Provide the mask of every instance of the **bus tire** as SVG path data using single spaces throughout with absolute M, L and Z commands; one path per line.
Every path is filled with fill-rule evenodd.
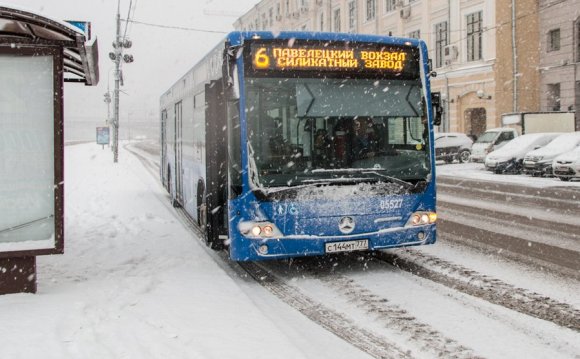
M 203 232 L 205 244 L 210 248 L 214 250 L 221 250 L 225 247 L 223 243 L 220 239 L 218 229 L 212 224 L 213 220 L 210 210 L 205 202 L 200 206 L 201 224 L 201 228 Z
M 203 239 L 205 244 L 212 249 L 217 250 L 222 250 L 224 246 L 223 242 L 219 239 L 219 232 L 217 227 L 214 223 L 215 218 L 212 217 L 214 216 L 211 212 L 210 206 L 208 206 L 206 194 L 202 182 L 198 187 L 199 192 L 198 195 L 198 220 L 199 226 L 203 234 Z

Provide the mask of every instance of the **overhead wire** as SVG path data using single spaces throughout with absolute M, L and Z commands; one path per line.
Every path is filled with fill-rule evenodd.
M 226 34 L 229 32 L 225 31 L 209 30 L 203 29 L 184 27 L 177 26 L 173 26 L 158 24 L 151 23 L 139 21 L 132 19 L 121 19 L 121 20 L 126 22 L 127 23 L 131 23 L 141 25 L 161 28 L 178 30 L 191 31 L 197 32 L 210 33 Z
M 126 22 L 125 23 L 125 27 L 123 37 L 123 42 L 126 39 L 127 31 L 129 23 L 130 22 L 128 21 Z M 129 8 L 128 10 L 127 19 L 130 20 L 130 16 L 132 5 L 132 0 L 130 0 Z

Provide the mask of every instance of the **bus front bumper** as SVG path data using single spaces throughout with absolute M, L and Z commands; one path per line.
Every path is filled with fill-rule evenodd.
M 360 250 L 369 251 L 390 248 L 431 244 L 436 241 L 436 224 L 430 224 L 413 227 L 400 227 L 385 229 L 376 232 L 337 236 L 298 235 L 264 239 L 251 239 L 240 235 L 232 239 L 230 246 L 230 259 L 237 261 L 253 261 L 308 256 L 313 256 Z

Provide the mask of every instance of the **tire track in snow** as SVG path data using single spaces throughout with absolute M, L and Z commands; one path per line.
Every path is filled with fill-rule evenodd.
M 412 358 L 411 353 L 402 350 L 394 343 L 385 338 L 358 326 L 342 314 L 335 311 L 302 293 L 299 289 L 286 283 L 260 265 L 250 262 L 238 263 L 254 280 L 287 304 L 293 307 L 312 321 L 318 324 L 342 339 L 370 355 L 376 358 Z
M 396 304 L 389 303 L 388 299 L 378 296 L 362 286 L 352 279 L 334 272 L 325 273 L 311 268 L 310 272 L 313 278 L 319 279 L 323 283 L 355 305 L 363 310 L 369 315 L 380 321 L 386 327 L 400 331 L 409 342 L 413 342 L 419 345 L 422 352 L 434 357 L 455 358 L 477 358 L 473 350 L 462 345 L 453 339 L 449 338 L 429 325 L 421 322 Z
M 500 280 L 433 256 L 408 249 L 399 254 L 383 252 L 378 252 L 376 258 L 410 273 L 443 285 L 450 288 L 524 314 L 554 323 L 560 326 L 572 329 L 580 332 L 580 311 L 568 304 L 560 302 L 545 296 L 504 282 Z

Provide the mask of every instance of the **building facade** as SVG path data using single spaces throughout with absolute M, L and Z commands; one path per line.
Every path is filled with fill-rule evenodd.
M 578 113 L 580 106 L 580 0 L 539 0 L 539 9 L 540 37 L 539 41 L 540 55 L 539 65 L 540 83 L 540 103 L 542 111 L 575 111 L 576 119 L 576 129 L 580 131 L 580 117 Z
M 492 0 L 263 0 L 234 23 L 235 29 L 248 31 L 267 30 L 276 31 L 291 30 L 346 32 L 388 35 L 423 39 L 427 43 L 434 70 L 439 74 L 432 81 L 432 91 L 441 93 L 445 111 L 441 131 L 453 131 L 479 135 L 488 128 L 501 126 L 501 114 L 518 111 L 539 111 L 539 77 L 537 69 L 538 25 L 537 0 L 498 1 Z M 512 13 L 512 3 L 518 3 Z

